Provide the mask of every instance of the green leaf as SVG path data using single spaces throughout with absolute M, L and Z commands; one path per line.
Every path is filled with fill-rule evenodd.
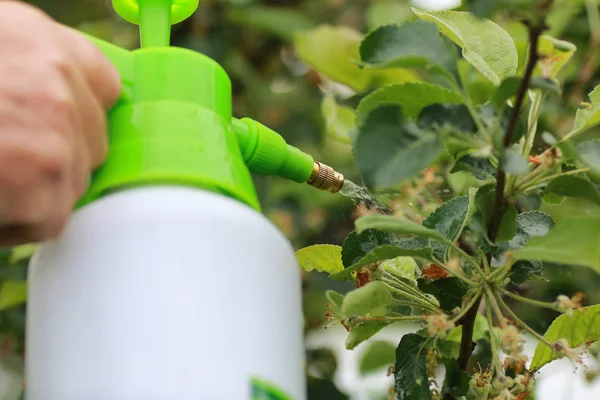
M 577 176 L 570 176 L 561 176 L 551 181 L 545 189 L 544 193 L 552 193 L 561 196 L 586 198 L 600 205 L 600 195 L 598 191 L 590 181 L 584 178 Z
M 358 218 L 355 223 L 358 232 L 362 232 L 368 229 L 374 229 L 408 235 L 414 235 L 426 238 L 435 239 L 446 243 L 447 239 L 437 231 L 423 226 L 411 221 L 397 218 L 392 216 L 374 215 L 369 215 Z
M 386 314 L 388 307 L 392 305 L 393 301 L 392 295 L 387 287 L 384 283 L 377 281 L 372 281 L 366 285 L 347 293 L 344 297 L 341 311 L 346 317 L 357 316 L 365 316 L 369 314 L 372 316 L 382 316 Z
M 439 35 L 434 24 L 423 21 L 415 21 L 399 25 L 389 25 L 381 27 L 369 33 L 360 45 L 360 57 L 365 64 L 378 68 L 402 67 L 406 68 L 423 67 L 431 67 L 436 69 L 452 79 L 457 75 L 457 54 L 452 44 L 447 40 Z
M 471 188 L 469 191 L 469 196 L 456 197 L 440 206 L 423 221 L 423 226 L 427 228 L 434 229 L 447 239 L 446 242 L 455 242 L 460 236 L 475 211 L 475 198 L 477 189 Z M 436 258 L 444 260 L 447 250 L 447 246 L 437 243 L 429 244 L 433 247 Z
M 509 241 L 516 235 L 517 231 L 517 227 L 518 211 L 516 207 L 511 204 L 505 211 L 500 224 L 496 238 L 496 242 Z
M 378 323 L 370 322 L 357 326 L 351 327 L 346 342 L 346 348 L 350 350 L 355 348 L 358 344 L 368 339 L 390 323 L 384 322 Z M 332 290 L 327 290 L 326 295 L 331 311 L 338 320 L 342 320 L 350 316 L 343 313 L 342 309 L 346 300 L 345 296 Z M 352 311 L 361 311 L 361 303 L 355 304 L 355 302 L 359 302 L 362 295 L 368 295 L 368 293 L 362 292 L 353 294 L 345 307 L 350 309 Z M 372 283 L 376 283 L 380 284 L 380 282 L 372 282 L 362 288 L 369 286 Z M 357 291 L 355 290 L 348 293 L 349 294 Z M 356 305 L 357 309 L 353 309 Z
M 495 184 L 487 184 L 479 188 L 475 198 L 475 203 L 478 209 L 481 213 L 483 218 L 483 222 L 486 227 L 489 225 L 491 218 L 493 204 L 495 193 Z
M 348 134 L 355 126 L 355 114 L 353 108 L 338 105 L 332 95 L 325 95 L 321 104 L 321 112 L 324 119 L 327 134 L 334 139 L 346 143 L 351 143 L 351 140 Z
M 251 26 L 272 34 L 276 35 L 287 41 L 292 41 L 294 33 L 310 29 L 314 27 L 314 23 L 307 17 L 296 10 L 288 10 L 278 7 L 251 6 L 242 8 L 236 7 L 227 7 L 227 19 L 232 23 L 243 26 Z
M 342 313 L 342 306 L 344 299 L 344 295 L 341 294 L 332 290 L 327 290 L 325 295 L 329 302 L 329 305 L 334 316 L 340 320 L 346 317 Z
M 463 57 L 493 83 L 497 86 L 501 84 L 502 80 L 515 74 L 518 66 L 518 54 L 513 40 L 507 32 L 492 21 L 485 19 L 479 19 L 468 12 L 450 11 L 429 12 L 413 9 L 416 15 L 425 20 L 433 22 L 437 25 L 441 32 L 462 48 Z
M 385 86 L 373 92 L 361 100 L 356 112 L 356 125 L 359 126 L 365 122 L 368 114 L 377 108 L 383 105 L 398 105 L 402 107 L 403 115 L 407 118 L 416 119 L 423 108 L 435 103 L 458 103 L 462 102 L 460 95 L 444 87 L 425 82 L 408 82 L 403 84 Z
M 375 341 L 369 343 L 368 346 L 359 362 L 359 368 L 361 375 L 366 375 L 393 364 L 395 360 L 395 348 L 391 343 L 383 341 Z
M 523 175 L 529 173 L 529 168 L 527 160 L 515 149 L 511 148 L 506 148 L 503 154 L 503 162 L 502 167 L 505 172 L 514 175 Z
M 0 290 L 0 311 L 7 309 L 11 307 L 17 306 L 25 303 L 27 299 L 27 282 L 18 282 L 9 280 L 4 282 Z
M 24 244 L 26 245 L 15 246 L 11 251 L 9 259 L 9 263 L 14 264 L 32 257 L 39 247 L 39 244 Z
M 524 247 L 514 252 L 514 256 L 518 259 L 523 260 L 538 260 L 569 265 L 581 266 L 591 268 L 600 274 L 600 218 L 572 218 L 559 222 L 547 236 L 534 238 Z
M 309 272 L 316 269 L 319 272 L 325 272 L 331 275 L 339 272 L 344 269 L 341 256 L 342 248 L 339 246 L 324 244 L 326 245 L 314 245 L 296 251 L 296 257 L 299 264 L 303 269 Z
M 470 379 L 469 375 L 460 369 L 456 359 L 444 358 L 443 362 L 446 370 L 446 374 L 441 393 L 442 396 L 447 395 L 452 396 L 452 398 L 459 398 L 466 395 L 469 390 L 469 383 Z
M 495 179 L 496 172 L 496 168 L 493 167 L 488 158 L 480 157 L 476 157 L 471 155 L 467 155 L 458 159 L 456 163 L 451 171 L 453 173 L 463 171 L 467 171 L 473 174 L 477 179 L 486 181 Z
M 438 338 L 436 341 L 436 346 L 444 357 L 449 358 L 458 358 L 460 349 L 460 345 L 462 338 L 462 325 L 459 325 L 448 332 L 446 338 L 442 339 Z M 475 320 L 473 331 L 473 341 L 476 342 L 488 337 L 487 335 L 489 330 L 487 319 L 482 314 L 478 314 Z
M 565 65 L 572 57 L 577 49 L 575 45 L 569 42 L 559 40 L 547 35 L 541 35 L 538 41 L 538 51 L 539 59 L 534 72 L 534 77 L 555 78 Z
M 438 130 L 446 129 L 458 133 L 463 133 L 472 134 L 477 133 L 477 127 L 467 107 L 462 104 L 440 104 L 439 102 L 423 108 L 418 117 L 418 124 L 421 129 Z
M 427 282 L 423 280 L 419 280 L 419 287 L 422 291 L 433 295 L 439 302 L 442 308 L 447 311 L 452 311 L 453 309 L 462 305 L 462 301 L 468 291 L 468 287 L 460 279 L 451 277 Z
M 526 245 L 532 238 L 539 237 L 543 237 L 549 234 L 554 226 L 554 222 L 551 216 L 541 211 L 532 211 L 519 214 L 517 217 L 517 231 L 515 236 L 509 241 L 509 249 L 518 249 Z
M 350 267 L 358 262 L 367 254 L 380 246 L 387 244 L 394 244 L 398 242 L 398 240 L 394 234 L 375 230 L 366 230 L 359 234 L 355 231 L 351 232 L 343 242 L 341 256 L 344 267 Z
M 350 332 L 346 340 L 345 345 L 346 349 L 351 350 L 357 346 L 364 341 L 367 340 L 389 324 L 390 323 L 384 322 L 379 323 L 371 323 L 365 324 L 351 328 Z
M 576 146 L 577 151 L 581 160 L 594 171 L 600 172 L 600 140 L 589 140 L 581 143 Z
M 586 130 L 591 128 L 600 124 L 600 86 L 597 86 L 589 95 L 590 99 L 590 103 L 582 103 L 576 114 L 575 122 L 573 130 L 568 135 L 569 138 L 573 138 Z
M 429 382 L 426 369 L 426 356 L 429 339 L 413 333 L 410 333 L 403 336 L 396 350 L 395 374 L 394 372 L 396 395 L 399 400 L 424 400 L 431 399 L 431 394 L 429 388 Z
M 416 288 L 417 286 L 417 280 L 415 274 L 416 269 L 417 271 L 418 265 L 412 257 L 404 257 L 398 257 L 391 259 L 386 260 L 381 263 L 378 270 L 384 270 L 392 274 L 397 278 L 403 281 Z
M 411 9 L 408 3 L 399 2 L 395 0 L 378 0 L 380 1 L 370 2 L 366 12 L 366 21 L 367 25 L 370 30 L 384 25 L 395 24 L 401 23 L 407 20 L 413 16 Z
M 594 305 L 573 311 L 572 314 L 564 314 L 555 319 L 543 337 L 551 343 L 563 338 L 567 340 L 571 348 L 575 348 L 589 342 L 600 340 L 600 305 Z M 553 350 L 540 341 L 535 351 L 531 364 L 530 369 L 535 371 L 539 369 L 556 358 Z
M 495 92 L 491 102 L 491 103 L 497 111 L 502 111 L 506 105 L 506 101 L 510 98 L 516 95 L 521 83 L 521 77 L 509 77 L 502 81 L 500 85 Z
M 364 124 L 358 128 L 359 133 L 355 143 L 354 150 L 357 166 L 366 184 L 370 187 L 387 187 L 395 185 L 417 174 L 437 160 L 444 150 L 440 137 L 436 133 L 421 130 L 413 123 L 404 118 L 400 107 L 387 105 L 376 109 L 369 113 Z
M 297 56 L 316 70 L 327 76 L 332 80 L 346 85 L 355 90 L 360 91 L 364 90 L 376 82 L 396 83 L 419 80 L 414 72 L 406 70 L 395 70 L 393 75 L 386 71 L 370 71 L 362 69 L 356 63 L 359 58 L 359 46 L 363 38 L 361 33 L 351 28 L 343 26 L 333 27 L 329 25 L 322 25 L 312 30 L 297 32 L 294 36 L 294 45 Z
M 367 254 L 361 259 L 353 265 L 334 275 L 331 275 L 330 278 L 336 280 L 349 280 L 353 279 L 353 273 L 359 270 L 363 267 L 383 260 L 393 259 L 397 257 L 416 257 L 431 260 L 433 256 L 430 248 L 407 248 L 391 245 L 383 245 L 373 250 Z
M 462 4 L 466 5 L 468 11 L 479 17 L 486 17 L 490 15 L 495 9 L 498 0 L 464 0 Z
M 525 282 L 532 276 L 541 277 L 543 272 L 543 264 L 539 261 L 535 260 L 529 261 L 520 260 L 515 263 L 512 267 L 510 273 L 510 281 L 516 284 L 521 284 Z
M 542 91 L 556 94 L 560 95 L 562 91 L 560 86 L 556 80 L 551 79 L 543 77 L 534 77 L 530 82 L 529 89 L 538 89 Z
M 512 76 L 502 81 L 502 82 L 495 92 L 491 102 L 494 108 L 498 111 L 502 111 L 506 105 L 507 100 L 516 95 L 520 86 L 522 79 L 521 77 Z M 560 86 L 554 80 L 538 76 L 533 78 L 530 82 L 529 87 L 531 89 L 538 89 L 549 92 L 560 94 L 561 90 Z
M 463 196 L 455 198 L 445 203 L 439 207 L 423 221 L 423 226 L 437 231 L 450 241 L 453 242 L 457 240 L 473 214 L 475 210 L 474 200 L 477 192 L 477 188 L 469 188 L 469 196 Z

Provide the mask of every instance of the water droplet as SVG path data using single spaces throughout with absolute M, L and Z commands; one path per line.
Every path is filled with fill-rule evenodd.
M 388 215 L 392 213 L 390 209 L 384 205 L 380 204 L 375 197 L 370 194 L 367 189 L 360 186 L 356 184 L 351 181 L 346 179 L 342 187 L 338 193 L 350 198 L 353 200 L 355 204 L 363 204 L 369 208 L 373 207 L 375 208 L 384 214 L 388 214 Z

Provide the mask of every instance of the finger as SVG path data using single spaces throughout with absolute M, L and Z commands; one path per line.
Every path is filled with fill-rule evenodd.
M 84 36 L 80 33 L 73 29 L 62 25 L 57 25 L 63 41 L 62 45 L 70 53 L 77 64 L 84 72 L 84 74 L 93 92 L 98 98 L 105 111 L 110 109 L 119 97 L 121 92 L 121 82 L 119 74 L 116 69 L 96 46 Z
M 105 112 L 99 100 L 95 95 L 82 70 L 75 68 L 68 76 L 74 99 L 76 130 L 74 136 L 74 157 L 73 174 L 75 191 L 79 193 L 87 187 L 87 181 L 92 169 L 100 166 L 105 160 L 108 150 L 108 142 Z

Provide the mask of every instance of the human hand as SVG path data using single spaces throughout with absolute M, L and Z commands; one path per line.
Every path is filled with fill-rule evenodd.
M 40 11 L 24 3 L 12 1 L 0 1 L 0 120 L 0 246 L 4 247 L 56 237 L 63 229 L 76 202 L 86 190 L 91 171 L 101 165 L 107 153 L 106 112 L 118 98 L 121 89 L 118 73 L 98 49 L 81 34 L 57 23 Z

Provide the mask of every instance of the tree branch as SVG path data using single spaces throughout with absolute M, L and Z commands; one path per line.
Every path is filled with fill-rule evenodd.
M 515 103 L 503 140 L 503 146 L 505 149 L 509 147 L 512 141 L 520 112 L 527 94 L 528 88 L 531 81 L 536 64 L 538 60 L 538 41 L 540 36 L 546 28 L 543 23 L 539 26 L 528 23 L 529 31 L 529 38 L 530 42 L 528 60 L 523 79 L 522 79 L 517 93 Z M 496 176 L 496 186 L 493 209 L 491 220 L 488 230 L 488 238 L 493 242 L 495 241 L 501 221 L 503 215 L 507 206 L 505 198 L 506 174 L 503 170 L 503 159 L 501 157 Z
M 515 103 L 503 140 L 503 144 L 504 150 L 511 145 L 520 112 L 527 94 L 528 88 L 531 81 L 536 64 L 538 60 L 538 41 L 540 36 L 546 28 L 544 18 L 541 18 L 537 24 L 525 22 L 529 29 L 529 37 L 530 43 L 528 61 L 526 67 L 524 76 L 520 84 L 516 97 Z M 493 209 L 491 220 L 488 229 L 488 237 L 491 241 L 495 241 L 497 236 L 501 221 L 507 206 L 505 196 L 506 174 L 503 170 L 503 159 L 501 156 L 496 178 L 496 185 Z M 458 360 L 459 368 L 463 371 L 467 370 L 468 362 L 474 349 L 473 340 L 474 325 L 478 312 L 481 301 L 481 296 L 465 315 L 461 322 L 463 327 L 461 339 L 460 351 Z M 545 0 L 539 7 L 541 11 L 547 11 L 553 0 Z M 491 260 L 491 253 L 487 254 L 488 262 Z

